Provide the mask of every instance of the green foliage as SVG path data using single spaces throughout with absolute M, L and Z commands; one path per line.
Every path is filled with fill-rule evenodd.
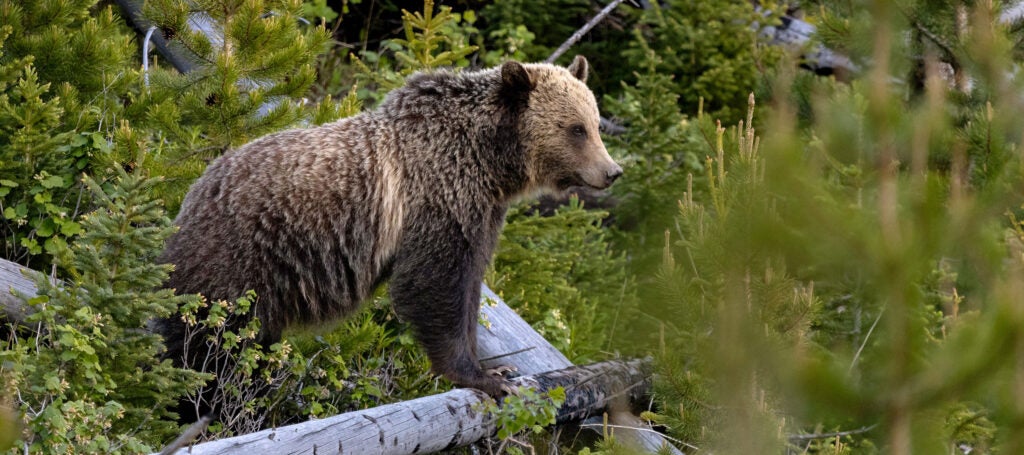
M 79 233 L 80 227 L 75 220 L 79 213 L 88 210 L 88 193 L 76 176 L 83 172 L 97 174 L 105 172 L 117 159 L 110 145 L 138 75 L 128 64 L 131 53 L 130 37 L 109 6 L 91 14 L 95 1 L 65 1 L 0 3 L 0 56 L 0 176 L 0 254 L 7 258 L 38 267 L 46 264 L 51 256 Z
M 848 86 L 820 85 L 808 98 L 809 118 L 793 118 L 800 111 L 789 104 L 789 71 L 783 69 L 773 83 L 775 108 L 762 147 L 748 128 L 718 132 L 717 154 L 707 162 L 707 178 L 682 194 L 679 210 L 645 311 L 656 324 L 659 376 L 660 418 L 678 437 L 717 452 L 811 451 L 819 453 L 928 453 L 962 451 L 1013 453 L 1022 448 L 1018 364 L 1024 335 L 1019 308 L 1022 232 L 1018 220 L 1022 182 L 1018 129 L 1007 120 L 1019 116 L 1019 104 L 1004 101 L 1020 88 L 1008 79 L 1009 51 L 984 6 L 972 13 L 978 20 L 966 45 L 990 49 L 974 65 L 978 90 L 959 93 L 930 66 L 920 93 L 912 81 L 895 84 L 893 72 L 909 67 L 902 53 L 887 46 L 901 35 L 900 14 L 879 1 L 868 14 L 875 27 L 853 41 L 874 43 L 871 70 Z M 812 435 L 861 428 L 838 437 Z
M 377 89 L 369 95 L 376 99 L 382 99 L 387 92 L 402 85 L 405 77 L 417 71 L 446 66 L 466 66 L 468 62 L 465 57 L 476 50 L 477 46 L 467 45 L 466 29 L 471 28 L 476 17 L 469 12 L 461 14 L 452 13 L 450 7 L 442 6 L 435 13 L 433 0 L 424 0 L 423 12 L 412 13 L 407 10 L 402 10 L 402 20 L 405 39 L 391 39 L 382 43 L 383 49 L 379 52 L 363 51 L 360 59 L 352 59 L 361 71 L 356 81 L 363 81 L 365 86 Z
M 559 45 L 589 19 L 588 15 L 592 15 L 590 0 L 560 0 L 548 2 L 539 2 L 524 0 L 509 0 L 491 3 L 482 9 L 481 15 L 489 24 L 486 32 L 491 40 L 504 45 L 499 49 L 507 49 L 511 55 L 522 55 L 525 61 L 541 61 L 548 57 Z M 515 37 L 523 38 L 529 36 L 528 40 L 516 40 Z
M 480 46 L 485 50 L 480 58 L 486 66 L 498 64 L 503 58 L 511 58 L 525 62 L 537 62 L 546 60 L 560 45 L 597 14 L 608 2 L 588 0 L 552 0 L 543 2 L 526 0 L 501 0 L 487 3 L 480 11 L 484 39 Z M 588 77 L 588 85 L 599 95 L 618 92 L 620 81 L 627 79 L 635 68 L 622 64 L 621 54 L 624 43 L 631 39 L 631 31 L 638 15 L 633 7 L 627 3 L 621 5 L 591 30 L 567 52 L 558 59 L 557 63 L 565 65 L 577 54 L 586 56 L 594 69 Z
M 35 311 L 27 320 L 27 327 L 13 334 L 0 354 L 1 373 L 7 397 L 15 397 L 27 431 L 21 436 L 25 451 L 36 453 L 129 453 L 148 452 L 179 430 L 166 408 L 197 385 L 198 376 L 193 372 L 172 367 L 169 361 L 158 361 L 163 346 L 159 337 L 145 330 L 148 319 L 155 315 L 169 315 L 177 305 L 193 300 L 192 296 L 174 296 L 172 290 L 159 288 L 171 266 L 154 264 L 164 240 L 173 230 L 160 202 L 147 195 L 155 180 L 121 172 L 114 180 L 103 186 L 88 178 L 83 180 L 102 208 L 81 217 L 82 233 L 71 245 L 55 251 L 55 262 L 69 274 L 67 282 L 59 283 L 39 273 L 33 276 L 40 293 L 26 301 Z
M 695 113 L 702 98 L 706 112 L 728 124 L 739 120 L 743 111 L 735 108 L 744 105 L 747 96 L 757 85 L 760 69 L 773 66 L 781 54 L 779 50 L 758 45 L 757 32 L 750 24 L 768 24 L 773 22 L 773 15 L 764 13 L 770 9 L 755 11 L 752 3 L 723 0 L 697 2 L 672 0 L 665 2 L 651 2 L 651 8 L 645 11 L 627 49 L 621 53 L 631 68 L 647 68 L 651 63 L 650 54 L 657 54 L 660 58 L 655 67 L 658 73 L 675 75 L 671 91 L 680 96 L 679 102 L 685 112 Z
M 360 312 L 334 327 L 323 328 L 310 334 L 308 330 L 291 332 L 287 337 L 295 347 L 296 376 L 282 391 L 288 395 L 274 418 L 278 422 L 292 420 L 298 417 L 322 417 L 441 392 L 450 388 L 450 384 L 439 382 L 429 369 L 429 362 L 413 338 L 407 325 L 397 321 L 386 298 L 378 296 Z M 298 408 L 291 408 L 288 403 L 302 403 Z
M 703 156 L 710 154 L 708 130 L 712 119 L 699 111 L 695 123 L 680 112 L 677 95 L 671 91 L 673 76 L 656 72 L 656 66 L 661 60 L 653 52 L 648 54 L 648 61 L 643 73 L 636 73 L 637 82 L 633 85 L 623 84 L 623 93 L 617 97 L 605 97 L 606 111 L 629 126 L 623 134 L 605 137 L 608 150 L 624 168 L 624 175 L 611 189 L 617 200 L 613 213 L 618 224 L 628 230 L 620 237 L 623 245 L 635 250 L 634 255 L 643 251 L 654 251 L 654 245 L 661 244 L 661 231 L 671 220 L 672 212 L 663 208 L 674 205 L 678 199 L 677 191 L 688 186 L 693 174 L 700 176 L 704 174 Z
M 544 393 L 539 393 L 531 388 L 520 388 L 517 395 L 506 396 L 500 405 L 493 401 L 484 402 L 478 411 L 487 413 L 494 417 L 497 428 L 497 438 L 506 439 L 520 433 L 528 430 L 536 434 L 542 432 L 546 426 L 553 425 L 556 421 L 557 411 L 565 401 L 565 390 L 561 387 L 557 387 Z
M 302 16 L 308 20 L 322 20 L 327 23 L 339 18 L 339 14 L 327 4 L 327 0 L 313 0 L 311 1 L 303 1 L 302 6 Z
M 1011 388 L 1020 371 L 1003 360 L 1020 358 L 1019 272 L 1024 206 L 1019 200 L 1019 135 L 1012 134 L 1019 111 L 1006 65 L 984 57 L 1015 52 L 1001 30 L 958 33 L 956 3 L 909 2 L 889 16 L 829 1 L 811 21 L 821 25 L 823 41 L 842 46 L 862 65 L 892 61 L 886 76 L 845 86 L 804 76 L 791 95 L 788 64 L 774 70 L 779 52 L 761 48 L 749 23 L 772 21 L 743 2 L 666 2 L 642 14 L 624 5 L 569 52 L 585 54 L 592 64 L 591 86 L 606 93 L 603 108 L 628 130 L 605 141 L 627 173 L 613 188 L 612 217 L 571 204 L 546 217 L 525 206 L 512 209 L 487 281 L 543 335 L 578 363 L 597 359 L 616 349 L 656 353 L 658 407 L 645 416 L 683 440 L 716 452 L 899 453 L 899 439 L 909 431 L 915 452 L 1019 451 L 1020 399 Z M 0 255 L 41 268 L 52 259 L 73 286 L 50 287 L 38 305 L 39 328 L 17 332 L 4 352 L 5 397 L 18 397 L 32 451 L 148 451 L 177 432 L 166 409 L 201 379 L 152 360 L 158 346 L 139 329 L 144 319 L 186 301 L 185 316 L 194 318 L 191 332 L 216 346 L 216 392 L 191 396 L 230 413 L 206 437 L 235 434 L 428 394 L 451 387 L 429 372 L 429 363 L 381 293 L 362 311 L 334 327 L 301 328 L 273 347 L 254 343 L 258 320 L 237 326 L 223 322 L 252 311 L 252 295 L 227 303 L 160 294 L 156 273 L 123 257 L 126 242 L 146 242 L 145 251 L 158 251 L 167 221 L 131 221 L 118 238 L 77 215 L 118 200 L 118 167 L 166 177 L 140 191 L 167 201 L 171 212 L 211 158 L 262 135 L 296 125 L 321 124 L 360 112 L 362 101 L 377 100 L 415 71 L 444 66 L 491 66 L 505 59 L 541 60 L 599 10 L 601 1 L 494 2 L 458 12 L 426 1 L 422 12 L 398 14 L 395 1 L 372 2 L 395 16 L 375 26 L 402 31 L 400 37 L 363 35 L 361 44 L 337 43 L 328 57 L 327 21 L 340 30 L 351 2 L 280 0 L 151 0 L 145 6 L 166 39 L 197 54 L 196 71 L 179 76 L 160 62 L 143 85 L 131 33 L 107 4 L 80 0 L 0 1 Z M 763 73 L 776 77 L 767 88 L 777 111 L 763 148 L 756 148 L 749 117 L 735 130 L 717 130 L 714 120 L 737 121 Z M 504 438 L 549 424 L 558 402 L 529 394 L 500 408 Z M 930 98 L 923 55 L 956 60 L 978 89 Z M 864 32 L 888 22 L 911 25 L 905 39 L 891 40 L 894 58 L 879 56 Z M 224 39 L 208 39 L 190 28 L 187 17 L 205 10 Z M 606 438 L 584 452 L 629 453 L 607 430 Z M 107 196 L 92 192 L 78 179 L 82 172 L 109 183 Z M 865 427 L 872 429 L 833 438 L 787 438 Z M 952 38 L 952 53 L 930 41 L 921 28 Z M 345 64 L 350 49 L 361 49 L 360 59 Z M 82 250 L 84 244 L 99 245 L 94 259 Z M 621 340 L 635 337 L 646 342 L 627 347 Z M 322 26 L 302 25 L 303 16 Z
M 184 75 L 158 68 L 151 71 L 151 84 L 141 93 L 145 105 L 145 124 L 158 146 L 145 166 L 151 173 L 168 176 L 168 185 L 160 189 L 172 210 L 176 210 L 190 183 L 201 174 L 210 159 L 261 136 L 293 126 L 312 118 L 321 124 L 353 111 L 350 107 L 336 106 L 328 99 L 316 104 L 301 103 L 316 79 L 315 66 L 317 57 L 325 51 L 329 37 L 323 25 L 305 26 L 299 21 L 304 7 L 300 0 L 210 0 L 197 3 L 180 0 L 146 1 L 144 12 L 176 46 L 194 55 L 195 67 Z M 207 14 L 204 18 L 190 19 L 197 8 Z
M 256 301 L 256 296 L 252 291 L 232 302 L 224 301 L 209 302 L 199 297 L 180 307 L 180 314 L 186 323 L 184 357 L 203 356 L 203 371 L 209 379 L 185 400 L 195 409 L 194 415 L 209 409 L 217 409 L 221 418 L 209 426 L 205 438 L 212 439 L 250 433 L 263 428 L 270 408 L 274 407 L 273 394 L 292 373 L 290 362 L 291 346 L 285 341 L 265 348 L 255 341 L 260 329 L 260 320 L 251 317 L 244 323 L 232 322 L 244 319 Z M 201 346 L 204 352 L 191 352 L 188 347 Z
M 509 213 L 493 263 L 493 268 L 485 278 L 512 308 L 572 360 L 579 361 L 594 360 L 600 351 L 612 348 L 611 342 L 616 331 L 629 330 L 620 319 L 626 315 L 633 304 L 633 281 L 626 272 L 624 257 L 612 251 L 601 224 L 606 214 L 602 212 L 585 210 L 574 196 L 568 205 L 559 209 L 551 217 L 529 212 L 529 206 L 514 207 Z
M 130 35 L 126 27 L 110 6 L 98 8 L 96 0 L 60 0 L 33 2 L 17 2 L 8 0 L 0 4 L 0 23 L 10 27 L 10 35 L 4 45 L 4 54 L 0 63 L 32 64 L 43 78 L 57 87 L 66 83 L 74 87 L 80 98 L 100 107 L 110 109 L 115 107 L 122 89 L 134 80 L 127 70 L 133 51 Z M 95 101 L 94 97 L 107 98 Z M 94 116 L 103 112 L 93 112 Z
M 391 41 L 402 49 L 394 53 L 396 59 L 403 68 L 403 74 L 410 74 L 418 70 L 453 64 L 468 54 L 476 50 L 475 46 L 464 46 L 460 40 L 453 40 L 444 29 L 457 23 L 458 19 L 451 14 L 451 9 L 443 7 L 435 14 L 433 10 L 433 0 L 425 0 L 423 12 L 412 13 L 403 9 L 403 23 L 405 34 L 405 39 L 396 39 Z M 443 45 L 447 46 L 449 50 L 443 50 L 435 55 L 435 51 Z
M 90 298 L 72 305 L 70 297 L 47 297 L 38 334 L 54 347 L 28 343 L 20 332 L 2 354 L 18 361 L 4 394 L 21 393 L 29 445 L 56 450 L 145 452 L 157 446 L 178 431 L 167 406 L 200 384 L 197 376 L 156 364 L 159 341 L 152 337 L 136 340 L 146 319 L 164 314 L 190 298 L 171 298 L 169 289 L 120 307 L 99 298 L 127 299 L 138 293 L 132 289 L 158 289 L 160 284 L 146 268 L 120 257 L 128 254 L 107 247 L 91 259 L 96 267 L 115 260 L 138 274 L 134 283 L 118 274 L 115 281 L 69 259 L 75 237 L 92 235 L 78 213 L 111 203 L 85 187 L 77 177 L 86 172 L 102 180 L 119 168 L 140 168 L 167 178 L 148 181 L 132 198 L 162 196 L 174 209 L 211 155 L 306 118 L 321 124 L 360 110 L 354 92 L 337 104 L 329 99 L 304 106 L 298 102 L 313 78 L 311 63 L 327 40 L 323 29 L 301 29 L 295 19 L 300 3 L 221 2 L 212 12 L 213 26 L 226 33 L 217 46 L 182 26 L 191 7 L 180 2 L 147 2 L 147 13 L 159 19 L 166 37 L 198 54 L 198 69 L 187 76 L 151 69 L 151 84 L 146 87 L 132 60 L 131 33 L 109 6 L 98 8 L 93 1 L 57 1 L 0 3 L 0 148 L 0 202 L 3 256 L 41 268 L 52 260 L 62 275 L 87 291 Z M 255 409 L 271 404 L 244 398 L 273 389 L 291 374 L 286 344 L 261 349 L 236 331 L 215 332 L 227 355 L 241 355 L 230 371 L 218 371 L 218 380 L 227 385 L 216 399 L 238 411 L 235 419 L 214 428 L 225 433 L 256 430 L 265 416 L 252 416 Z M 155 232 L 156 220 L 137 217 L 118 231 L 124 239 L 107 240 L 110 245 L 147 240 L 137 261 L 152 263 L 170 229 L 165 218 Z M 214 303 L 209 315 L 243 310 L 245 300 Z M 264 366 L 277 361 L 271 378 L 252 372 L 257 360 Z M 40 384 L 30 394 L 25 384 Z
M 655 391 L 665 402 L 656 420 L 670 427 L 677 438 L 700 445 L 718 444 L 729 452 L 743 452 L 742 439 L 725 436 L 742 427 L 758 443 L 778 447 L 774 405 L 765 399 L 761 376 L 772 376 L 771 368 L 737 355 L 731 343 L 742 342 L 752 358 L 771 359 L 774 351 L 803 344 L 819 303 L 813 294 L 813 285 L 805 286 L 786 274 L 784 262 L 757 243 L 763 225 L 749 220 L 772 219 L 773 196 L 764 189 L 764 166 L 750 122 L 754 111 L 752 103 L 745 124 L 726 138 L 726 129 L 719 127 L 715 133 L 716 154 L 706 162 L 706 203 L 697 202 L 692 187 L 682 194 L 674 232 L 665 231 L 665 245 L 653 287 L 645 298 L 658 304 L 644 307 L 657 329 L 659 379 Z M 721 427 L 725 431 L 709 433 L 711 427 Z

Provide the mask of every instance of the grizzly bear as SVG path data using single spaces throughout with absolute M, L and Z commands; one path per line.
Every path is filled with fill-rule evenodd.
M 606 151 L 599 134 L 599 114 L 594 96 L 585 84 L 589 64 L 579 55 L 569 67 L 512 62 L 477 72 L 430 71 L 412 75 L 374 110 L 314 128 L 290 130 L 260 138 L 215 160 L 190 189 L 175 221 L 180 230 L 170 238 L 161 260 L 175 265 L 168 285 L 180 293 L 201 293 L 209 299 L 233 299 L 252 289 L 258 295 L 254 313 L 262 320 L 261 342 L 276 342 L 286 326 L 332 320 L 352 312 L 386 280 L 397 316 L 410 323 L 434 370 L 460 386 L 475 388 L 496 397 L 511 391 L 504 377 L 482 370 L 475 351 L 482 276 L 494 250 L 509 204 L 518 198 L 578 186 L 606 188 L 623 172 Z M 182 354 L 183 321 L 170 317 L 157 325 L 168 340 L 168 357 Z

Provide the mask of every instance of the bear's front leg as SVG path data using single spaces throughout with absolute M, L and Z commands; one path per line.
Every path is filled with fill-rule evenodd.
M 457 224 L 440 222 L 407 236 L 395 259 L 389 290 L 395 310 L 402 319 L 411 323 L 416 337 L 426 351 L 432 363 L 432 370 L 462 387 L 476 388 L 495 398 L 500 398 L 514 391 L 514 386 L 498 372 L 486 372 L 480 366 L 476 352 L 476 334 L 480 304 L 481 283 L 484 271 L 493 247 L 486 242 L 471 242 Z

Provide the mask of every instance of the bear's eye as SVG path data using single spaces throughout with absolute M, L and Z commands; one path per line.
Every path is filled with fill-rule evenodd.
M 573 125 L 570 129 L 572 135 L 578 138 L 582 138 L 586 137 L 586 128 L 582 125 Z

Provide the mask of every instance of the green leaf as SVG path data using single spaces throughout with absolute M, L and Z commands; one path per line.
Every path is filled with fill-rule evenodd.
M 68 237 L 74 236 L 79 234 L 83 231 L 80 224 L 76 222 L 72 221 L 66 221 L 61 224 L 60 232 L 63 236 Z
M 45 377 L 45 386 L 47 390 L 56 391 L 60 389 L 61 382 L 59 377 L 55 374 L 50 374 Z
M 559 386 L 547 392 L 548 397 L 553 401 L 556 406 L 560 406 L 564 402 L 566 397 L 565 390 L 563 387 Z
M 80 135 L 75 135 L 71 137 L 70 144 L 76 147 L 80 147 L 86 144 L 88 141 L 85 134 L 78 134 Z
M 47 252 L 53 255 L 57 255 L 58 253 L 67 249 L 67 242 L 63 238 L 59 237 L 52 237 L 47 239 L 44 243 L 44 247 Z
M 103 152 L 108 153 L 111 151 L 111 147 L 106 138 L 99 132 L 91 133 L 92 147 Z
M 41 182 L 42 186 L 49 189 L 61 187 L 64 185 L 64 180 L 61 176 L 55 175 L 44 178 Z
M 383 397 L 383 393 L 376 385 L 372 384 L 365 384 L 364 389 L 365 393 L 376 398 L 379 398 Z
M 36 231 L 37 236 L 42 237 L 48 237 L 52 236 L 55 231 L 56 227 L 54 222 L 52 218 L 46 218 L 37 226 Z
M 34 238 L 25 237 L 22 238 L 20 243 L 22 247 L 27 248 L 30 254 L 38 254 L 42 252 L 42 249 Z
M 10 187 L 12 188 L 17 187 L 20 185 L 18 183 L 10 180 L 4 179 L 0 179 L 0 186 L 6 187 Z

